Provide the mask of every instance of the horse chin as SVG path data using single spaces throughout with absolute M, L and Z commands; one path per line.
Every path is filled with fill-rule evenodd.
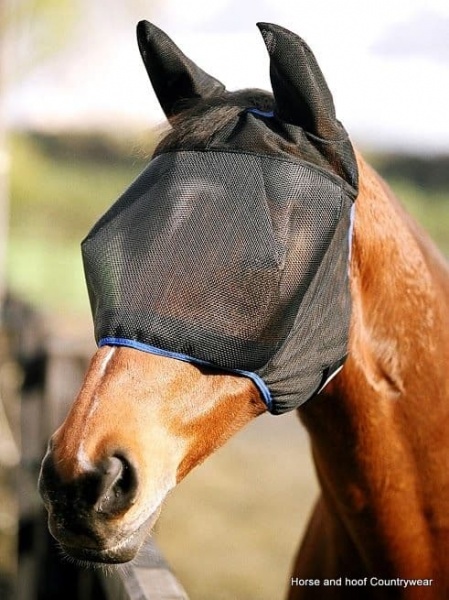
M 136 556 L 142 544 L 135 544 L 134 540 L 130 542 L 125 541 L 119 548 L 115 547 L 98 550 L 89 548 L 69 546 L 60 543 L 60 547 L 63 554 L 67 559 L 72 560 L 86 567 L 92 567 L 104 565 L 123 564 L 132 561 Z
M 161 505 L 145 522 L 134 531 L 127 536 L 122 538 L 119 542 L 109 546 L 95 547 L 76 544 L 64 542 L 61 536 L 54 536 L 57 541 L 62 552 L 67 559 L 76 561 L 84 566 L 90 567 L 127 563 L 133 560 L 137 555 L 158 518 L 161 511 Z

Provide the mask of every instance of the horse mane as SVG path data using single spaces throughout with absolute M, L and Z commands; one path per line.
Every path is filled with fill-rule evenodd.
M 262 111 L 272 111 L 274 106 L 274 99 L 272 94 L 266 91 L 258 89 L 246 89 L 231 92 L 227 91 L 207 98 L 200 98 L 179 101 L 178 112 L 170 121 L 171 128 L 167 132 L 163 132 L 163 136 L 157 147 L 156 152 L 168 151 L 178 145 L 194 147 L 208 140 L 218 131 L 224 127 L 246 108 L 255 108 Z

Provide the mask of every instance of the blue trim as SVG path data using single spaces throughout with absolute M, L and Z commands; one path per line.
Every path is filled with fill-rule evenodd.
M 246 109 L 246 112 L 258 115 L 264 117 L 269 118 L 273 118 L 274 116 L 274 111 L 263 111 L 259 109 L 255 108 L 250 108 Z
M 237 369 L 228 369 L 220 367 L 212 363 L 184 354 L 163 349 L 131 339 L 111 337 L 106 337 L 99 340 L 98 345 L 100 347 L 107 345 L 118 346 L 124 346 L 149 353 L 190 363 L 211 368 L 217 369 L 231 373 L 249 378 L 255 384 L 259 391 L 264 402 L 267 406 L 268 410 L 271 411 L 272 405 L 272 399 L 271 394 L 267 386 L 261 377 L 259 377 L 256 373 Z

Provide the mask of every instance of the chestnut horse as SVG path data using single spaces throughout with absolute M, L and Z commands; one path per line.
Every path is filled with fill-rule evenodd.
M 379 176 L 357 155 L 359 178 L 350 263 L 351 316 L 348 357 L 344 367 L 323 390 L 298 408 L 299 417 L 308 432 L 321 491 L 292 571 L 290 599 L 400 598 L 410 600 L 442 600 L 449 597 L 449 279 L 447 267 L 431 240 L 407 214 Z M 201 462 L 249 422 L 268 409 L 256 385 L 249 377 L 123 346 L 105 344 L 95 353 L 80 391 L 66 419 L 50 441 L 40 477 L 40 490 L 48 510 L 50 531 L 70 557 L 91 563 L 121 563 L 133 559 L 155 522 L 167 493 Z M 228 107 L 254 106 L 273 101 L 271 95 L 254 90 L 228 93 L 176 49 L 174 55 L 183 57 L 185 68 L 169 91 L 167 79 L 151 79 L 173 127 L 168 136 L 208 140 L 225 125 Z M 149 29 L 141 25 L 140 45 L 151 44 Z M 169 93 L 177 93 L 177 110 Z M 280 35 L 281 29 L 270 25 L 272 33 Z M 165 54 L 174 48 L 164 41 Z

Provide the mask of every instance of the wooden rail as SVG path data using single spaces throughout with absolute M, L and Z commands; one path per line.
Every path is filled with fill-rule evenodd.
M 127 565 L 114 569 L 109 573 L 101 569 L 86 570 L 61 559 L 60 554 L 46 527 L 46 517 L 36 490 L 36 485 L 41 459 L 44 453 L 48 437 L 61 423 L 81 384 L 89 360 L 94 350 L 93 343 L 45 336 L 37 321 L 26 319 L 27 335 L 19 335 L 13 344 L 16 359 L 24 371 L 21 404 L 22 453 L 19 478 L 20 550 L 16 600 L 129 600 L 188 600 L 187 594 L 172 572 L 151 538 L 147 541 L 136 560 Z
M 186 592 L 170 570 L 168 565 L 151 539 L 150 539 L 140 553 L 138 557 L 133 563 L 131 567 L 119 572 L 112 577 L 102 574 L 101 579 L 103 587 L 106 592 L 108 600 L 132 600 L 142 599 L 189 600 Z

